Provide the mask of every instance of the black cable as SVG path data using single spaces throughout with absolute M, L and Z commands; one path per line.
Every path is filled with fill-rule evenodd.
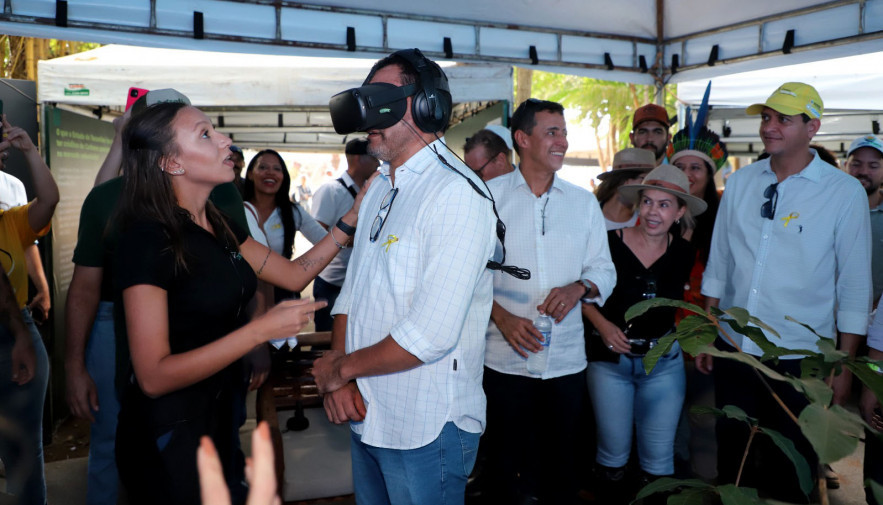
M 417 137 L 431 150 L 435 153 L 441 163 L 458 175 L 464 178 L 475 191 L 484 198 L 491 201 L 494 214 L 496 218 L 496 234 L 502 248 L 502 258 L 500 262 L 488 260 L 486 268 L 503 272 L 520 280 L 527 280 L 531 278 L 531 272 L 527 269 L 511 265 L 505 265 L 506 252 L 505 243 L 505 237 L 506 227 L 499 215 L 495 205 L 495 201 L 492 196 L 491 191 L 484 180 L 481 181 L 485 187 L 487 194 L 482 191 L 473 180 L 458 170 L 451 164 L 433 147 L 418 133 L 414 126 L 406 121 L 402 120 Z M 451 153 L 465 165 L 465 161 L 449 148 L 436 131 L 434 134 L 437 140 Z

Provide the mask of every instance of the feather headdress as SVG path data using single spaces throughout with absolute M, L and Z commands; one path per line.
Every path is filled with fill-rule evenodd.
M 689 155 L 696 156 L 708 162 L 715 171 L 719 169 L 726 163 L 728 152 L 725 144 L 721 142 L 719 136 L 705 126 L 708 115 L 709 101 L 711 82 L 709 82 L 697 115 L 696 122 L 692 122 L 692 115 L 688 109 L 686 114 L 687 120 L 686 127 L 677 132 L 668 146 L 666 152 L 669 162 L 673 164 L 678 158 Z

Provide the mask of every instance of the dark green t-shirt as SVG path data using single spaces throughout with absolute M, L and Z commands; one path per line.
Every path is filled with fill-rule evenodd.
M 114 301 L 113 278 L 113 252 L 115 251 L 118 238 L 117 226 L 108 226 L 116 207 L 123 185 L 123 177 L 117 177 L 93 188 L 85 199 L 81 210 L 78 233 L 78 239 L 73 256 L 73 262 L 77 265 L 91 267 L 103 267 L 101 294 L 101 301 Z M 213 203 L 243 229 L 248 230 L 241 196 L 233 183 L 225 183 L 215 188 L 209 197 Z

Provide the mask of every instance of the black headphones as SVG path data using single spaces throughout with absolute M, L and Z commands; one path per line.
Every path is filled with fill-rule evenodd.
M 332 121 L 338 134 L 347 134 L 356 132 L 387 128 L 399 122 L 404 116 L 406 109 L 406 97 L 412 96 L 412 116 L 417 127 L 425 133 L 435 133 L 444 129 L 449 122 L 452 111 L 452 100 L 447 77 L 438 65 L 425 57 L 417 48 L 394 52 L 390 57 L 398 57 L 411 66 L 418 75 L 418 82 L 398 87 L 387 83 L 366 84 L 375 76 L 373 71 L 367 78 L 363 86 L 344 91 L 332 97 L 329 103 Z
M 452 98 L 447 77 L 437 63 L 427 59 L 418 48 L 397 51 L 393 56 L 398 56 L 407 61 L 419 75 L 418 90 L 413 94 L 411 112 L 416 126 L 426 133 L 435 133 L 444 129 L 449 123 L 452 111 Z

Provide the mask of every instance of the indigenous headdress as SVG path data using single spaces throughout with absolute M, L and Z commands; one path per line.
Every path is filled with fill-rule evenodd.
M 667 148 L 667 157 L 672 164 L 681 157 L 691 155 L 707 161 L 715 171 L 719 169 L 726 163 L 728 152 L 725 144 L 721 142 L 718 135 L 704 126 L 691 125 L 677 132 L 673 137 Z
M 697 115 L 696 123 L 692 122 L 692 115 L 688 109 L 686 114 L 687 120 L 686 127 L 676 133 L 667 147 L 666 154 L 670 164 L 674 164 L 676 160 L 684 156 L 695 156 L 709 163 L 715 171 L 719 169 L 726 163 L 728 152 L 725 144 L 721 142 L 719 136 L 705 126 L 707 116 L 711 82 L 709 82 Z

